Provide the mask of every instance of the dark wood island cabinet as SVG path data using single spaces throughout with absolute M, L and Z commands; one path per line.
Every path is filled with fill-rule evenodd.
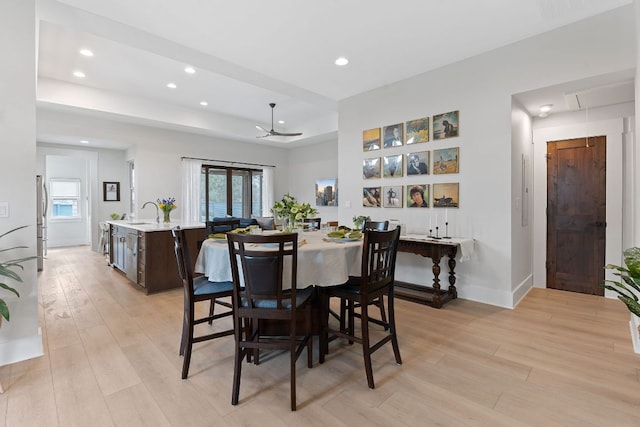
M 178 287 L 182 284 L 177 268 L 174 250 L 174 242 L 171 232 L 171 228 L 178 225 L 185 229 L 186 238 L 191 261 L 194 265 L 198 255 L 199 243 L 206 239 L 206 230 L 204 224 L 184 224 L 176 223 L 169 226 L 153 223 L 128 223 L 124 221 L 109 221 L 110 231 L 110 245 L 109 260 L 112 266 L 125 274 L 130 280 L 138 285 L 148 294 Z

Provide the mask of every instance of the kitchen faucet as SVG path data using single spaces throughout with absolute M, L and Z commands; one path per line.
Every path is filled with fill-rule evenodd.
M 160 224 L 159 223 L 159 209 L 158 205 L 155 202 L 149 201 L 147 202 L 146 202 L 142 205 L 141 209 L 143 209 L 149 204 L 151 204 L 155 206 L 156 210 L 156 223 Z

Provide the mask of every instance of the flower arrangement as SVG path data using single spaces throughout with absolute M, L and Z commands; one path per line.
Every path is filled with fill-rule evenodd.
M 366 221 L 368 221 L 372 219 L 368 216 L 359 215 L 361 216 L 355 216 L 352 218 L 353 224 L 354 222 L 355 229 L 362 229 Z
M 280 201 L 275 202 L 274 206 L 272 207 L 272 211 L 277 218 L 284 219 L 288 219 L 287 229 L 292 230 L 296 222 L 300 222 L 309 217 L 313 217 L 317 212 L 317 210 L 311 207 L 310 203 L 305 203 L 299 204 L 296 199 L 296 198 L 287 193 L 283 197 Z
M 171 197 L 170 198 L 164 199 L 157 199 L 158 206 L 163 212 L 164 217 L 163 221 L 166 223 L 170 222 L 170 212 L 178 206 L 175 202 L 175 198 Z

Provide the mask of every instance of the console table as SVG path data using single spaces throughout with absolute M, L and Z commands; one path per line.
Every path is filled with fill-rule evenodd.
M 436 308 L 441 308 L 443 304 L 457 297 L 455 270 L 456 263 L 455 258 L 460 244 L 466 242 L 474 242 L 469 239 L 430 239 L 425 236 L 401 236 L 398 247 L 399 252 L 413 253 L 428 258 L 432 260 L 433 286 L 424 286 L 398 281 L 395 282 L 395 288 L 394 295 L 400 298 L 423 304 L 429 305 Z M 448 277 L 449 287 L 445 290 L 441 289 L 439 276 L 441 271 L 440 262 L 443 256 L 448 256 L 449 275 Z

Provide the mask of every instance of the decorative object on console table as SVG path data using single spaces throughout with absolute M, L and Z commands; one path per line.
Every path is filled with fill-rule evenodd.
M 171 197 L 166 199 L 157 199 L 158 206 L 163 212 L 163 223 L 170 223 L 170 212 L 178 206 L 175 202 L 175 198 Z
M 272 208 L 272 212 L 277 218 L 285 220 L 284 226 L 284 230 L 291 233 L 296 227 L 296 223 L 302 223 L 306 218 L 315 216 L 317 210 L 308 203 L 299 204 L 294 196 L 286 193 L 281 200 L 276 202 Z
M 362 215 L 358 216 L 354 216 L 352 219 L 354 225 L 354 229 L 358 230 L 362 230 L 365 223 L 367 221 L 371 220 L 370 216 L 367 216 Z
M 605 269 L 616 270 L 613 274 L 621 278 L 623 281 L 609 280 L 605 280 L 604 287 L 617 293 L 617 297 L 627 306 L 631 316 L 630 325 L 633 347 L 635 353 L 640 353 L 640 304 L 638 295 L 640 295 L 640 247 L 627 248 L 623 253 L 625 266 L 627 268 L 611 264 L 606 265 Z

